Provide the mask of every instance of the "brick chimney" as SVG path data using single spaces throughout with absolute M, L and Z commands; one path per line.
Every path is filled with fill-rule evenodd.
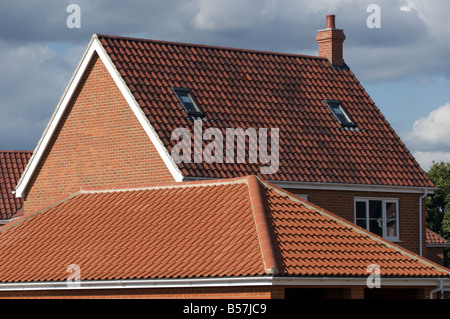
M 343 30 L 335 28 L 335 15 L 326 15 L 326 28 L 318 31 L 316 38 L 318 42 L 319 46 L 319 56 L 327 57 L 330 62 L 333 66 L 344 66 L 343 51 L 343 44 L 345 37 Z

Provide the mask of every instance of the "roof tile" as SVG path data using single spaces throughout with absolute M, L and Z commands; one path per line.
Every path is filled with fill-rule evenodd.
M 177 143 L 171 139 L 171 130 L 176 127 L 194 126 L 191 120 L 186 121 L 181 107 L 168 89 L 172 86 L 185 86 L 191 90 L 209 120 L 214 120 L 211 125 L 223 130 L 230 127 L 279 128 L 281 144 L 290 146 L 280 150 L 280 165 L 277 173 L 265 176 L 267 180 L 285 181 L 428 187 L 433 185 L 393 130 L 350 70 L 331 68 L 324 58 L 299 55 L 237 49 L 98 35 L 99 39 L 131 90 L 139 99 L 139 103 L 159 136 L 169 150 Z M 237 163 L 224 162 L 213 169 L 203 163 L 178 163 L 179 168 L 185 176 L 197 178 L 206 177 L 220 178 L 226 176 L 238 177 L 255 173 L 253 164 L 238 167 Z M 306 149 L 311 155 L 310 161 L 328 164 L 329 158 L 345 162 L 345 168 L 340 173 L 323 167 L 312 171 L 308 170 L 308 163 L 301 159 L 301 155 L 289 151 L 312 141 L 328 141 L 326 149 Z M 360 129 L 352 131 L 343 130 L 323 103 L 322 99 L 336 99 L 341 101 Z M 154 88 L 141 91 L 136 83 L 150 83 Z M 155 99 L 164 101 L 165 115 L 158 112 L 162 104 L 154 103 Z M 406 164 L 390 165 L 385 159 L 387 153 L 390 160 Z M 361 156 L 355 151 L 368 149 L 372 150 Z M 295 164 L 285 160 L 294 155 Z M 150 73 L 134 72 L 146 68 Z M 124 57 L 130 62 L 120 63 Z M 386 175 L 379 175 L 376 171 L 383 171 Z M 298 166 L 296 170 L 292 170 L 292 165 Z
M 23 204 L 23 199 L 17 198 L 13 195 L 16 185 L 20 178 L 32 154 L 30 151 L 0 151 L 0 219 L 9 219 L 20 210 Z
M 74 264 L 80 265 L 82 280 L 96 280 L 225 276 L 252 276 L 265 274 L 272 254 L 274 267 L 281 276 L 367 276 L 366 267 L 374 263 L 380 265 L 383 277 L 441 277 L 449 275 L 448 271 L 301 199 L 254 176 L 242 178 L 152 185 L 133 190 L 83 190 L 46 210 L 24 216 L 0 228 L 0 247 L 2 254 L 0 261 L 0 282 L 38 282 L 67 280 L 67 265 Z M 265 242 L 261 227 L 266 227 L 269 242 Z

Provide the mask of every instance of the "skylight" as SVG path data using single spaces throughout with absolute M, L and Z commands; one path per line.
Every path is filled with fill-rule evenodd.
M 345 110 L 339 101 L 331 100 L 326 100 L 325 102 L 334 115 L 335 117 L 342 126 L 352 127 L 356 125 L 354 123 L 352 120 L 346 112 Z
M 182 105 L 187 114 L 191 116 L 199 117 L 203 117 L 203 113 L 188 89 L 184 88 L 172 88 L 178 99 Z

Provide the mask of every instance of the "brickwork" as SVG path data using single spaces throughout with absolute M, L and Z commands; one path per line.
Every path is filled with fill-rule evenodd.
M 327 57 L 331 64 L 337 66 L 341 66 L 344 64 L 343 53 L 343 43 L 345 39 L 345 36 L 342 30 L 338 29 L 325 29 L 318 32 L 316 39 L 319 45 L 319 56 Z
M 271 299 L 273 293 L 275 297 L 280 297 L 280 291 L 285 289 L 268 287 L 221 287 L 211 288 L 207 287 L 205 288 L 160 288 L 148 289 L 144 288 L 138 289 L 130 289 L 78 290 L 33 291 L 0 292 L 0 299 L 25 299 L 29 298 L 38 299 L 93 299 L 190 299 Z
M 444 263 L 444 248 L 442 247 L 427 247 L 427 258 L 432 261 L 438 264 L 443 265 Z
M 286 289 L 290 290 L 290 298 L 294 298 L 311 299 L 314 295 L 308 293 L 308 290 L 315 291 L 324 291 L 320 298 L 329 299 L 368 299 L 377 298 L 390 299 L 394 298 L 419 299 L 427 299 L 430 290 L 436 287 L 410 288 L 412 287 L 386 287 L 370 289 L 362 286 L 319 286 L 315 287 L 295 286 L 267 286 L 265 287 L 239 287 L 169 288 L 114 289 L 70 290 L 65 290 L 41 291 L 37 290 L 23 291 L 0 292 L 0 299 L 111 299 L 284 299 Z M 299 295 L 294 293 L 298 288 L 302 293 Z
M 400 241 L 395 243 L 417 254 L 419 253 L 419 199 L 422 194 L 397 193 L 375 192 L 332 191 L 326 190 L 300 190 L 290 189 L 290 193 L 308 195 L 308 201 L 309 201 L 329 211 L 354 223 L 354 197 L 382 198 L 394 198 L 399 200 L 399 237 Z M 422 204 L 422 242 L 423 256 L 427 257 L 426 250 L 426 239 L 425 228 L 426 224 L 425 201 Z
M 94 57 L 54 135 L 26 191 L 25 212 L 31 212 L 46 206 L 74 191 L 81 186 L 86 187 L 94 187 L 135 186 L 157 182 L 174 181 L 172 176 L 152 143 L 101 61 L 98 57 Z

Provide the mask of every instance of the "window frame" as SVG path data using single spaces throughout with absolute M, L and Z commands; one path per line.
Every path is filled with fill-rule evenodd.
M 182 106 L 187 115 L 195 117 L 204 117 L 204 114 L 196 100 L 188 88 L 177 87 L 173 87 L 171 88 L 179 102 Z M 187 93 L 187 95 L 196 109 L 199 110 L 193 112 L 188 110 L 185 104 L 181 98 L 179 93 Z
M 345 127 L 356 127 L 356 125 L 352 118 L 345 109 L 340 101 L 336 100 L 324 100 L 325 105 L 326 105 L 332 114 L 338 122 L 340 124 Z M 337 104 L 339 108 L 343 115 L 347 118 L 348 122 L 342 122 L 333 109 L 332 104 Z
M 400 209 L 399 198 L 377 197 L 354 197 L 354 224 L 357 225 L 357 202 L 365 202 L 366 206 L 365 218 L 366 224 L 365 230 L 371 231 L 370 230 L 369 202 L 370 201 L 381 201 L 382 205 L 382 237 L 390 241 L 395 242 L 400 242 L 399 225 L 399 213 Z M 395 203 L 396 207 L 396 211 L 395 218 L 396 226 L 395 228 L 396 236 L 387 236 L 386 231 L 387 233 L 386 222 L 387 224 L 386 203 Z M 365 227 L 359 226 L 363 228 Z

